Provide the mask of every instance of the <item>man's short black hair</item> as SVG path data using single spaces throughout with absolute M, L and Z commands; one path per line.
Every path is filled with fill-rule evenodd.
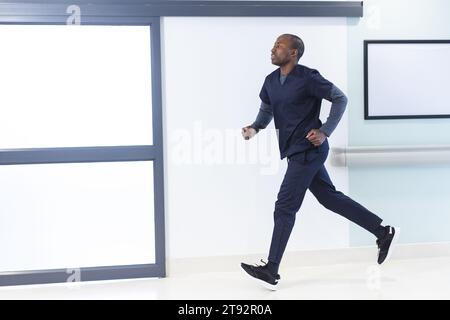
M 297 63 L 303 54 L 305 49 L 304 44 L 301 38 L 295 35 L 291 34 L 283 34 L 282 37 L 285 37 L 290 39 L 291 45 L 291 49 L 297 49 L 298 54 L 297 55 Z

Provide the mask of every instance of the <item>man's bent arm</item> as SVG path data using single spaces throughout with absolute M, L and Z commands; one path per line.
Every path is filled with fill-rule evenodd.
M 323 132 L 328 137 L 330 136 L 337 126 L 343 115 L 345 111 L 348 100 L 344 93 L 340 89 L 333 85 L 330 94 L 330 98 L 326 99 L 332 102 L 330 112 L 328 117 L 326 121 L 319 130 Z
M 258 132 L 261 129 L 265 129 L 269 123 L 270 123 L 273 118 L 273 114 L 272 107 L 268 104 L 261 102 L 261 105 L 257 116 L 255 121 L 250 125 L 253 128 Z

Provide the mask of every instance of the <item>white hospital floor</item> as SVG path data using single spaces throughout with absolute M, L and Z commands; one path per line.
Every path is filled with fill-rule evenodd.
M 392 260 L 381 267 L 371 264 L 346 264 L 309 267 L 293 267 L 285 266 L 280 272 L 282 278 L 278 292 L 272 292 L 260 287 L 242 273 L 239 267 L 230 272 L 214 272 L 186 275 L 173 276 L 161 279 L 145 279 L 41 285 L 9 287 L 0 288 L 0 299 L 177 299 L 285 299 L 446 299 L 450 299 L 450 257 L 401 260 Z

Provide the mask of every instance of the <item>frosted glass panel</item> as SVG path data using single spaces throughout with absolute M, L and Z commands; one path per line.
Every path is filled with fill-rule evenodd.
M 0 25 L 0 89 L 0 148 L 59 147 L 87 146 L 136 145 L 152 145 L 152 110 L 150 32 L 150 26 L 83 26 Z
M 153 196 L 153 163 L 148 161 L 142 162 L 127 162 L 52 164 L 0 166 L 0 271 L 8 271 L 65 268 L 155 263 L 154 201 Z

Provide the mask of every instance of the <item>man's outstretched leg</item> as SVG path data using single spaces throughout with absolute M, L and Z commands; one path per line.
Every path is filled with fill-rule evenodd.
M 304 198 L 306 192 L 313 178 L 322 166 L 327 156 L 327 152 L 319 152 L 315 151 L 299 153 L 289 158 L 287 170 L 280 188 L 275 206 L 274 215 L 274 226 L 269 254 L 268 263 L 264 265 L 254 266 L 243 263 L 240 265 L 247 273 L 266 287 L 270 289 L 275 290 L 279 280 L 278 269 L 290 235 L 295 222 L 296 214 L 300 207 Z
M 392 252 L 391 248 L 393 243 L 398 239 L 399 233 L 399 229 L 394 227 L 381 225 L 382 219 L 364 207 L 341 192 L 336 190 L 326 170 L 325 166 L 322 166 L 313 179 L 309 187 L 310 190 L 320 203 L 326 208 L 344 217 L 370 232 L 377 238 L 376 243 L 379 249 L 377 262 L 380 264 L 388 260 Z

